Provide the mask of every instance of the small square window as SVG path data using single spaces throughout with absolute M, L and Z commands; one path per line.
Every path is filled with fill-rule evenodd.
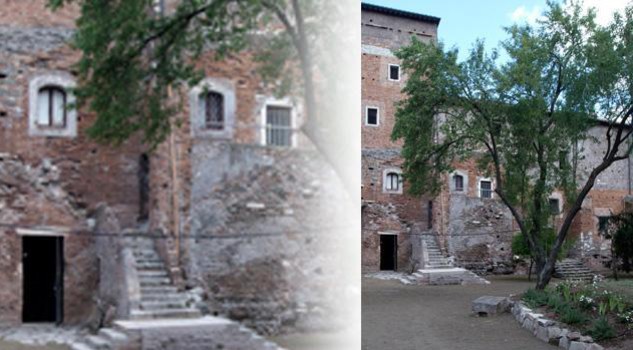
M 462 175 L 455 175 L 454 178 L 454 187 L 455 191 L 459 191 L 460 192 L 464 190 L 463 177 Z
M 379 113 L 378 108 L 372 107 L 368 107 L 366 111 L 366 124 L 368 125 L 372 125 L 377 126 L 379 123 Z
M 598 230 L 600 234 L 606 234 L 608 230 L 609 219 L 611 219 L 607 216 L 600 216 L 602 217 L 598 217 Z
M 481 181 L 480 182 L 480 197 L 483 198 L 492 198 L 492 181 L 483 180 Z
M 386 187 L 385 185 L 386 190 L 391 191 L 399 191 L 400 189 L 400 182 L 401 184 L 400 176 L 399 174 L 392 172 L 387 174 L 386 179 Z
M 400 79 L 400 66 L 396 65 L 389 65 L 389 80 L 395 81 L 399 81 Z
M 288 147 L 292 146 L 292 136 L 291 113 L 291 109 L 286 107 L 267 106 L 266 111 L 266 145 L 270 145 Z
M 203 106 L 205 125 L 206 128 L 214 130 L 224 130 L 224 99 L 223 95 L 217 92 L 207 92 L 203 97 Z
M 549 200 L 550 212 L 552 215 L 556 215 L 560 214 L 559 201 L 559 199 L 555 198 L 550 198 Z

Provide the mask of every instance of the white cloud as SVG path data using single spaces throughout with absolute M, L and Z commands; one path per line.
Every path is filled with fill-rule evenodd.
M 626 4 L 632 3 L 631 0 L 584 0 L 583 7 L 587 9 L 593 6 L 596 10 L 596 20 L 599 24 L 604 25 L 608 24 L 612 20 L 614 12 L 620 12 L 628 5 Z
M 530 11 L 523 5 L 517 8 L 511 13 L 509 15 L 513 22 L 526 22 L 533 25 L 536 24 L 537 20 L 542 17 L 542 9 L 538 6 L 534 6 Z

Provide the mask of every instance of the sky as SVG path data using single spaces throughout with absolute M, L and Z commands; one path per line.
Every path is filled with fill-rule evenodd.
M 514 23 L 534 23 L 547 7 L 546 0 L 363 0 L 363 2 L 409 11 L 420 13 L 441 18 L 438 33 L 439 38 L 448 48 L 457 47 L 460 52 L 459 59 L 464 59 L 475 41 L 483 38 L 488 49 L 498 47 L 498 43 L 507 37 L 502 27 L 510 26 Z M 630 0 L 584 0 L 584 7 L 595 7 L 597 11 L 597 21 L 602 24 L 608 23 L 614 11 L 623 9 Z

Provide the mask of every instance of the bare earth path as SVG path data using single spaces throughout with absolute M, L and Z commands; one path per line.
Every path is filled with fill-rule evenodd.
M 26 345 L 13 342 L 8 342 L 0 340 L 0 349 L 3 350 L 67 350 L 68 348 L 64 346 L 60 345 Z
M 420 286 L 404 285 L 397 281 L 363 278 L 362 291 L 362 324 L 363 350 L 553 350 L 558 348 L 540 341 L 521 327 L 509 314 L 488 318 L 473 317 L 470 313 L 471 301 L 483 295 L 506 296 L 519 293 L 533 285 L 523 278 L 507 276 L 508 277 L 492 277 L 490 285 L 446 286 Z

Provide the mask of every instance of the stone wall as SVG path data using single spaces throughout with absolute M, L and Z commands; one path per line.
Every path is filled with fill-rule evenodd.
M 74 20 L 78 14 L 78 9 L 74 4 L 54 13 L 47 8 L 45 0 L 9 0 L 0 10 L 0 225 L 11 225 L 10 229 L 3 230 L 0 240 L 4 249 L 0 256 L 0 264 L 3 268 L 0 280 L 0 294 L 4 296 L 1 317 L 5 322 L 16 323 L 21 322 L 22 294 L 21 259 L 21 240 L 16 228 L 42 227 L 64 236 L 64 261 L 65 265 L 64 296 L 65 324 L 81 324 L 91 319 L 95 307 L 93 297 L 99 282 L 99 264 L 95 254 L 94 238 L 84 232 L 78 233 L 76 229 L 87 230 L 89 219 L 100 202 L 109 205 L 122 225 L 129 227 L 136 224 L 139 210 L 138 169 L 139 143 L 132 140 L 117 148 L 98 144 L 87 138 L 85 131 L 92 123 L 94 116 L 83 111 L 76 112 L 76 131 L 62 136 L 43 136 L 31 131 L 29 117 L 34 96 L 29 94 L 29 86 L 36 78 L 45 77 L 63 78 L 71 81 L 76 78 L 72 65 L 79 59 L 79 53 L 70 49 L 67 44 L 74 31 Z
M 22 243 L 19 227 L 29 228 L 36 225 L 44 230 L 53 232 L 59 235 L 64 235 L 64 322 L 68 324 L 81 324 L 87 322 L 94 310 L 93 291 L 97 289 L 98 277 L 98 264 L 93 245 L 94 239 L 89 235 L 79 235 L 69 234 L 64 227 L 76 227 L 83 223 L 84 212 L 75 208 L 72 198 L 63 188 L 60 170 L 46 162 L 38 167 L 32 167 L 16 156 L 5 155 L 0 156 L 0 242 L 0 311 L 0 323 L 13 324 L 21 322 L 22 314 Z

